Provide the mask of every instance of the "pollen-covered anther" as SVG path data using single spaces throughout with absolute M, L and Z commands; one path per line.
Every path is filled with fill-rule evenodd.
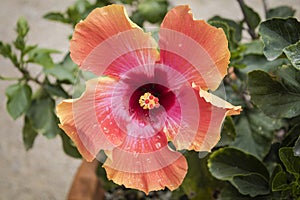
M 140 106 L 144 109 L 149 109 L 158 108 L 160 106 L 159 101 L 160 100 L 149 92 L 147 92 L 140 97 L 139 102 Z

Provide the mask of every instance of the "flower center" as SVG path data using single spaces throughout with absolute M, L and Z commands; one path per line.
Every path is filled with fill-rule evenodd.
M 149 110 L 154 108 L 158 108 L 160 106 L 159 101 L 160 100 L 149 92 L 144 93 L 142 96 L 140 96 L 139 102 L 140 106 L 144 109 L 149 109 Z

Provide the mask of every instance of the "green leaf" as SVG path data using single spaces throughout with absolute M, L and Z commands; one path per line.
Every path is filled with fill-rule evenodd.
M 62 141 L 63 147 L 64 152 L 68 155 L 75 158 L 81 158 L 81 155 L 76 147 L 70 138 L 62 131 L 59 132 L 59 133 L 61 137 Z
M 43 16 L 43 18 L 54 21 L 56 21 L 64 23 L 68 23 L 69 22 L 62 13 L 56 12 L 50 12 Z
M 282 171 L 283 171 L 283 170 L 280 164 L 275 164 L 273 171 L 272 171 L 270 179 L 271 181 L 272 182 L 277 174 Z M 279 148 L 276 153 L 278 154 L 279 150 Z M 278 156 L 279 159 L 279 155 L 274 155 L 277 156 Z
M 44 72 L 47 74 L 49 74 L 55 77 L 60 81 L 66 81 L 70 83 L 75 83 L 77 73 L 77 70 L 70 68 L 64 66 L 60 64 L 59 64 L 49 69 L 45 69 Z
M 25 55 L 31 51 L 38 47 L 38 45 L 27 45 L 29 46 L 25 46 L 25 48 L 23 52 L 24 56 Z
M 264 54 L 267 58 L 269 60 L 273 60 L 280 56 L 282 53 L 284 48 L 299 41 L 300 37 L 300 23 L 294 18 L 281 19 L 279 18 L 273 18 L 275 19 L 270 19 L 261 23 L 259 30 L 259 32 L 262 37 L 265 46 L 264 49 Z
M 261 196 L 251 197 L 248 195 L 243 195 L 240 193 L 239 193 L 237 189 L 230 185 L 228 185 L 221 191 L 220 198 L 222 200 L 271 200 L 271 197 L 269 196 Z
M 29 105 L 30 105 L 32 92 L 30 86 L 26 84 L 23 84 L 20 83 L 9 86 L 6 90 L 7 102 L 7 110 L 13 119 L 16 119 L 22 115 L 28 109 Z
M 21 36 L 19 37 L 24 38 L 27 34 L 29 30 L 29 27 L 27 21 L 24 17 L 20 17 L 17 22 L 17 27 L 16 32 L 17 30 L 18 36 Z
M 300 70 L 300 41 L 296 43 L 284 48 L 283 50 L 286 55 L 291 62 L 294 67 L 299 70 Z
M 121 0 L 122 3 L 126 4 L 130 4 L 130 5 L 136 0 Z
M 294 148 L 293 146 L 294 155 L 300 157 L 300 136 L 299 136 L 296 142 Z
M 247 175 L 251 174 L 256 173 L 261 175 L 268 180 L 269 178 L 269 174 L 264 164 L 260 161 L 254 156 L 250 154 L 244 153 L 243 151 L 233 148 L 223 148 L 216 151 L 212 153 L 208 161 L 209 170 L 212 174 L 215 177 L 222 180 L 232 180 L 234 176 L 241 175 Z
M 290 147 L 294 146 L 299 136 L 300 124 L 298 123 L 293 126 L 290 125 L 291 127 L 288 132 L 284 135 L 284 138 L 282 142 L 281 143 L 281 147 Z
M 253 196 L 268 194 L 269 192 L 268 187 L 269 174 L 264 164 L 255 157 L 249 154 L 247 154 L 237 149 L 231 148 L 224 148 L 216 151 L 211 155 L 208 161 L 208 165 L 209 169 L 213 176 L 219 179 L 228 181 L 239 190 L 240 193 Z
M 5 44 L 1 42 L 3 41 L 0 41 L 0 54 L 5 57 L 10 57 L 12 54 L 12 52 L 10 44 Z
M 300 94 L 300 71 L 296 69 L 289 65 L 284 65 L 280 67 L 279 66 L 277 70 L 273 72 L 277 77 L 280 82 L 286 89 L 288 91 L 291 93 L 298 94 L 296 93 Z
M 222 21 L 217 21 L 211 20 L 210 19 L 209 24 L 218 28 L 222 28 L 225 34 L 228 41 L 229 48 L 230 50 L 234 50 L 238 45 L 234 37 L 234 30 L 231 28 L 229 26 L 226 22 Z
M 213 21 L 223 22 L 227 24 L 230 28 L 231 31 L 230 31 L 232 35 L 233 35 L 236 42 L 239 42 L 241 40 L 242 36 L 242 24 L 240 22 L 236 22 L 230 19 L 219 17 L 221 16 L 215 16 L 211 18 L 208 21 L 208 22 Z
M 47 68 L 51 68 L 54 67 L 54 63 L 51 57 L 51 54 L 58 53 L 60 53 L 60 51 L 51 49 L 39 48 L 35 48 L 30 51 L 29 50 L 28 56 L 28 60 L 27 62 L 35 63 L 40 65 L 47 69 Z
M 36 137 L 38 134 L 35 130 L 32 125 L 32 123 L 29 118 L 25 116 L 24 120 L 24 124 L 22 132 L 23 134 L 23 142 L 26 150 L 28 150 L 32 148 Z
M 230 28 L 227 23 L 226 23 L 222 21 L 220 21 L 210 20 L 209 23 L 211 25 L 218 28 L 222 28 L 228 40 L 230 39 Z
M 285 172 L 281 171 L 277 173 L 274 178 L 272 182 L 272 191 L 279 191 L 291 189 L 291 185 L 288 184 L 288 180 L 287 175 Z
M 20 65 L 18 61 L 17 55 L 12 52 L 12 48 L 10 44 L 6 44 L 1 41 L 0 42 L 0 55 L 1 55 L 6 58 L 9 58 L 14 65 L 15 66 L 19 67 Z
M 60 64 L 55 65 L 53 68 L 44 69 L 44 72 L 47 74 L 53 75 L 55 77 L 60 81 L 66 81 L 70 83 L 75 83 L 76 79 L 76 77 L 78 74 L 78 67 L 71 59 L 69 53 Z
M 252 197 L 254 197 L 258 195 L 264 195 L 269 193 L 269 184 L 265 177 L 262 176 L 262 175 L 254 173 L 250 174 L 244 175 L 238 175 L 233 177 L 232 184 L 238 189 L 240 193 L 245 195 L 249 195 Z
M 256 110 L 250 111 L 245 110 L 236 123 L 236 131 L 237 133 L 235 141 L 230 145 L 236 147 L 254 155 L 261 159 L 262 159 L 266 156 L 270 149 L 272 141 L 274 130 L 279 129 L 282 125 L 281 120 L 273 119 Z
M 65 98 L 69 98 L 69 97 L 68 93 L 64 90 L 60 84 L 54 84 L 56 85 L 50 84 L 46 84 L 45 83 L 44 88 L 51 96 L 56 96 Z
M 281 18 L 293 17 L 296 11 L 296 9 L 295 11 L 292 7 L 286 6 L 278 6 L 280 7 L 273 8 L 267 11 L 266 17 L 267 19 L 276 17 Z
M 268 73 L 262 71 L 256 70 L 258 71 L 253 71 L 248 74 L 248 86 L 250 93 L 252 101 L 267 115 L 274 118 L 289 118 L 294 117 L 300 114 L 300 94 L 287 90 L 285 86 L 279 81 L 273 79 Z
M 265 56 L 260 55 L 256 55 L 250 54 L 252 55 L 246 55 L 240 63 L 241 64 L 247 66 L 244 68 L 240 70 L 244 73 L 247 73 L 256 70 L 262 70 L 266 72 L 271 72 L 275 70 L 280 66 L 284 64 L 288 64 L 289 63 L 288 59 L 283 58 L 277 59 L 273 61 L 268 61 L 265 57 Z
M 69 23 L 73 25 L 74 27 L 82 18 L 82 16 L 80 12 L 76 7 L 72 6 L 68 8 L 66 13 L 67 13 Z
M 208 170 L 207 164 L 207 160 L 208 156 L 204 158 L 200 159 L 197 152 L 191 152 L 193 151 L 189 152 L 184 153 L 186 158 L 187 158 L 188 164 L 192 168 L 189 168 L 188 172 L 182 184 L 182 187 L 185 193 L 190 198 L 188 199 L 193 199 L 198 200 L 196 199 L 207 200 L 211 200 L 213 196 L 214 190 L 220 188 L 221 186 L 221 182 L 217 180 L 213 177 L 212 176 Z
M 35 98 L 32 102 L 28 111 L 27 111 L 26 115 L 32 122 L 32 124 L 34 128 L 39 134 L 43 134 L 44 135 L 48 138 L 52 138 L 54 137 L 61 131 L 58 125 L 59 122 L 54 112 L 55 106 L 55 101 L 48 96 L 46 96 L 42 95 Z
M 146 20 L 152 23 L 157 23 L 162 21 L 167 12 L 168 6 L 168 2 L 164 0 L 142 0 L 138 5 L 138 10 Z
M 217 146 L 225 146 L 231 144 L 234 140 L 236 136 L 236 132 L 235 128 L 234 123 L 231 117 L 226 117 L 225 121 L 224 121 L 222 130 L 221 134 L 221 138 Z
M 14 42 L 14 44 L 15 48 L 20 50 L 23 51 L 25 47 L 25 43 L 24 38 L 23 38 L 19 36 L 18 36 Z
M 135 13 L 134 11 L 130 17 L 131 20 L 141 27 L 142 27 L 145 20 L 144 16 L 143 15 L 143 14 L 138 11 L 135 11 Z
M 286 168 L 286 169 L 289 173 L 296 174 L 299 178 L 300 172 L 300 157 L 296 156 L 294 156 L 293 149 L 292 147 L 282 147 L 279 151 L 279 156 L 281 160 Z
M 257 12 L 256 12 L 251 8 L 245 4 L 243 4 L 242 6 L 242 10 L 243 9 L 245 14 L 245 18 L 247 19 L 248 24 L 250 28 L 250 29 L 254 30 L 259 24 L 261 19 L 260 18 Z
M 242 53 L 245 55 L 255 54 L 258 55 L 263 55 L 263 44 L 261 40 L 256 40 L 243 44 L 246 48 L 246 50 Z

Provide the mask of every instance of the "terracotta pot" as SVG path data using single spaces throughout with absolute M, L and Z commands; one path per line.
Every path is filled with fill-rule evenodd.
M 99 164 L 97 160 L 90 162 L 83 160 L 77 171 L 70 189 L 69 192 L 67 199 L 70 200 L 103 200 L 104 198 L 104 192 L 105 192 L 99 179 L 96 174 L 96 170 Z

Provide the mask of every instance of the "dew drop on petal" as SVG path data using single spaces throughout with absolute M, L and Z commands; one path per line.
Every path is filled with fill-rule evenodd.
M 161 145 L 159 142 L 155 144 L 155 145 L 158 150 L 161 146 Z
M 125 150 L 130 150 L 130 146 L 128 145 L 126 145 Z
M 142 127 L 144 127 L 146 125 L 145 122 L 139 122 L 139 126 Z

